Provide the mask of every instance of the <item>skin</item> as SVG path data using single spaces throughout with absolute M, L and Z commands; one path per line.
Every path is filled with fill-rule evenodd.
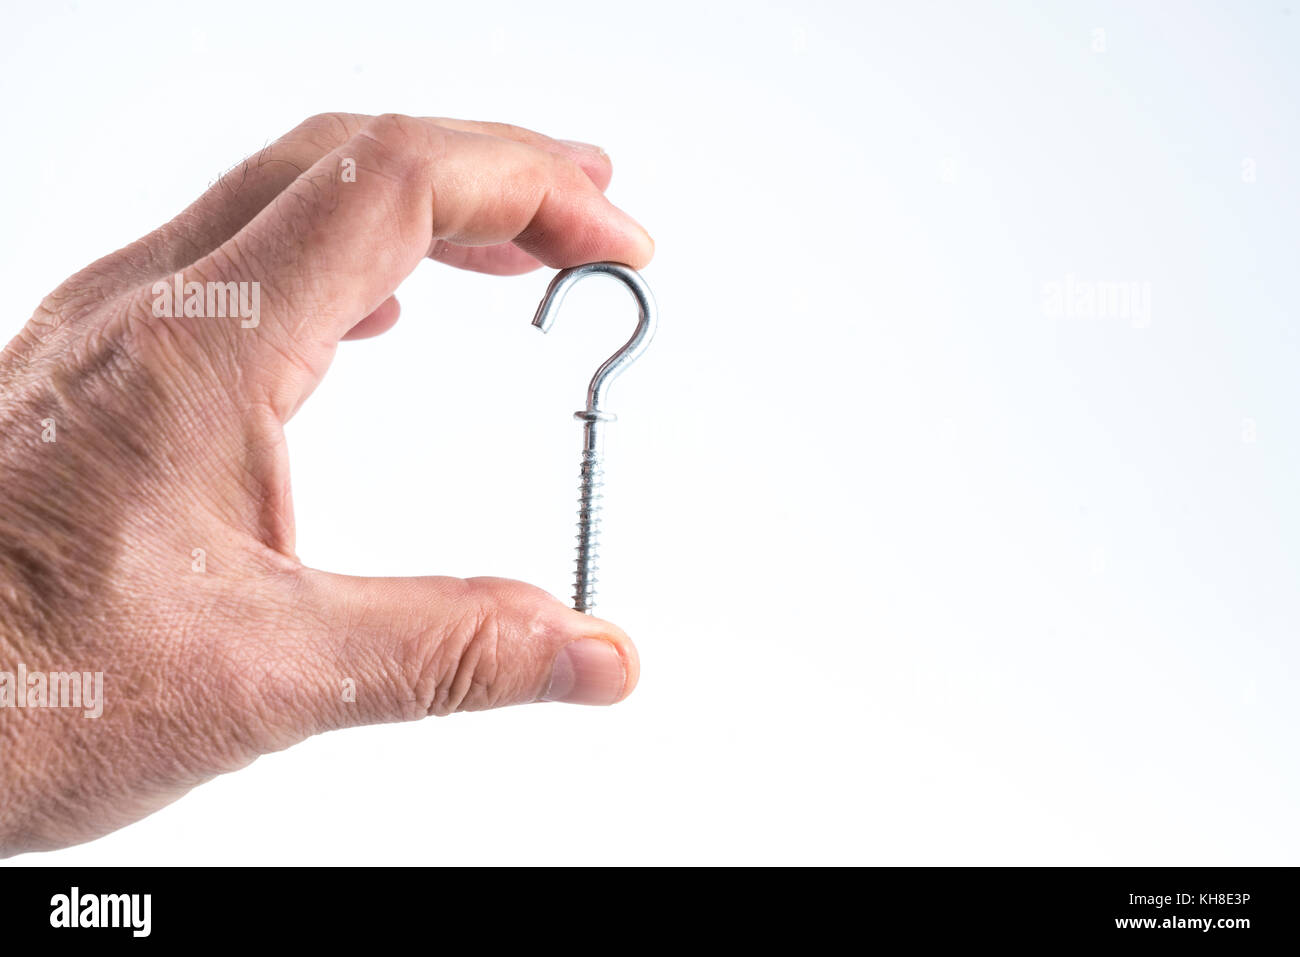
M 311 118 L 231 172 L 170 223 L 75 274 L 47 298 L 0 357 L 0 672 L 103 671 L 103 716 L 93 720 L 74 709 L 0 707 L 0 856 L 85 842 L 138 820 L 212 778 L 327 730 L 547 700 L 610 705 L 632 692 L 639 664 L 630 638 L 609 622 L 582 615 L 536 587 L 504 579 L 356 578 L 304 567 L 297 558 L 283 427 L 325 374 L 339 341 L 382 334 L 399 316 L 394 291 L 425 257 L 456 267 L 503 275 L 607 259 L 643 268 L 654 252 L 650 236 L 602 195 L 612 170 L 601 150 L 505 125 L 387 115 L 327 114 Z M 185 281 L 260 282 L 260 323 L 245 329 L 239 319 L 155 317 L 153 284 L 179 273 Z M 204 571 L 194 571 L 194 547 L 205 549 Z M 339 174 L 347 159 L 355 163 L 355 182 Z M 51 418 L 56 441 L 41 438 Z

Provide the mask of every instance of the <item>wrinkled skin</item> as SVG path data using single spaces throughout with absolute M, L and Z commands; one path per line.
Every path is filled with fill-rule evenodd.
M 91 720 L 75 709 L 0 708 L 0 855 L 65 846 L 95 838 L 147 815 L 207 780 L 325 730 L 544 700 L 610 705 L 628 695 L 638 679 L 637 653 L 625 634 L 609 622 L 578 614 L 538 588 L 502 579 L 361 579 L 305 568 L 297 559 L 283 426 L 324 375 L 339 341 L 382 333 L 397 320 L 396 287 L 424 258 L 497 275 L 611 259 L 642 267 L 654 252 L 645 230 L 603 198 L 611 167 L 603 151 L 507 126 L 405 117 L 315 116 L 228 174 L 174 221 L 78 273 L 50 295 L 0 357 L 0 670 L 104 672 L 103 714 Z M 260 321 L 248 329 L 238 318 L 156 317 L 154 283 L 179 273 L 185 281 L 260 282 Z

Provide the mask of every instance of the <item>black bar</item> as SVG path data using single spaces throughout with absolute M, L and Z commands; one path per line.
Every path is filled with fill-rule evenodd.
M 0 868 L 0 936 L 7 948 L 18 943 L 149 946 L 191 942 L 218 945 L 256 942 L 329 947 L 370 944 L 409 932 L 436 950 L 452 946 L 448 933 L 481 934 L 494 950 L 513 940 L 524 946 L 556 945 L 566 937 L 585 947 L 618 948 L 620 942 L 731 945 L 792 933 L 806 945 L 830 943 L 847 933 L 854 947 L 901 939 L 917 944 L 941 941 L 959 945 L 1014 943 L 1202 947 L 1237 950 L 1292 945 L 1296 938 L 1296 882 L 1294 869 L 1188 868 L 1029 868 L 621 870 L 599 875 L 579 868 L 546 873 L 530 870 L 191 868 L 149 869 Z M 70 927 L 73 887 L 80 907 L 79 923 L 116 921 L 119 927 Z M 143 896 L 150 895 L 146 937 Z

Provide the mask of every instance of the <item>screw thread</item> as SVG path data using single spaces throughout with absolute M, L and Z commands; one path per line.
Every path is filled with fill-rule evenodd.
M 582 452 L 580 492 L 578 516 L 577 553 L 574 593 L 574 608 L 580 612 L 591 613 L 595 606 L 598 565 L 599 538 L 604 479 L 604 473 L 600 454 L 591 448 Z

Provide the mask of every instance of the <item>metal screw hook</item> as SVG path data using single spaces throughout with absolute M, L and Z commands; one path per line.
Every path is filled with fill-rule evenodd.
M 588 385 L 586 409 L 573 413 L 584 425 L 578 524 L 578 538 L 574 596 L 575 610 L 590 614 L 595 606 L 601 500 L 603 496 L 599 490 L 603 485 L 603 469 L 601 463 L 603 423 L 615 420 L 615 416 L 601 408 L 609 384 L 643 353 L 654 335 L 657 322 L 657 308 L 649 287 L 638 273 L 626 265 L 610 262 L 598 262 L 564 269 L 552 279 L 531 323 L 543 332 L 549 331 L 562 302 L 570 288 L 581 279 L 594 275 L 606 275 L 618 280 L 630 291 L 638 306 L 638 324 L 631 338 L 599 367 Z

